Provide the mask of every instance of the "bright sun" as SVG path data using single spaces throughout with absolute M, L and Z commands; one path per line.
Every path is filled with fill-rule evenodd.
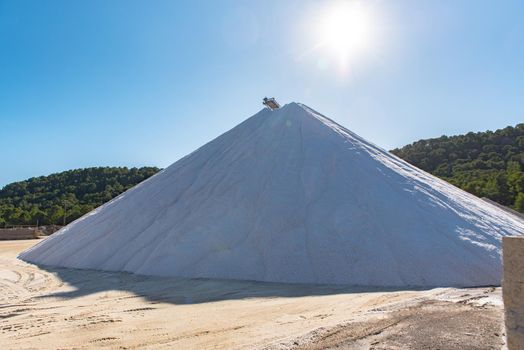
M 368 48 L 372 40 L 372 35 L 370 19 L 366 10 L 359 2 L 338 2 L 333 5 L 322 15 L 318 30 L 319 39 L 320 41 L 319 46 L 331 51 L 339 60 L 341 65 L 345 65 L 362 53 Z

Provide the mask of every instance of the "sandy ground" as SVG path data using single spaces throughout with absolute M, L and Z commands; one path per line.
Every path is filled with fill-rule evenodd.
M 71 349 L 96 348 L 258 349 L 439 349 L 500 349 L 502 342 L 502 304 L 499 288 L 485 288 L 463 289 L 443 288 L 419 291 L 361 290 L 329 286 L 294 285 L 201 279 L 195 280 L 149 277 L 129 274 L 67 269 L 45 269 L 17 260 L 15 255 L 37 241 L 0 241 L 0 349 Z

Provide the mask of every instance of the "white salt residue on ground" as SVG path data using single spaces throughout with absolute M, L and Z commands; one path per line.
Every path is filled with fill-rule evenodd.
M 523 221 L 409 164 L 358 136 L 331 120 L 301 104 L 291 103 L 275 111 L 265 109 L 161 172 L 68 226 L 19 256 L 26 261 L 49 265 L 117 271 L 127 271 L 141 274 L 236 279 L 283 282 L 328 283 L 373 286 L 472 286 L 501 284 L 501 236 L 524 233 Z

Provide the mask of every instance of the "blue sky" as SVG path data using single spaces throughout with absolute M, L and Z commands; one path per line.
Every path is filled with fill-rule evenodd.
M 293 101 L 305 103 L 382 147 L 390 149 L 422 138 L 499 128 L 524 122 L 524 1 L 400 0 L 362 1 L 373 34 L 368 40 L 371 48 L 354 59 L 342 73 L 335 57 L 321 48 L 315 48 L 319 18 L 331 1 L 10 1 L 0 0 L 0 186 L 14 181 L 74 168 L 93 166 L 166 166 L 257 112 L 263 96 L 274 96 L 282 103 Z

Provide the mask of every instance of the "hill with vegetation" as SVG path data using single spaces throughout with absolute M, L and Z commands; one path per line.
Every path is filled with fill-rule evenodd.
M 412 164 L 461 188 L 479 197 L 485 197 L 524 213 L 524 174 L 522 170 L 524 163 L 524 124 L 519 124 L 514 127 L 508 127 L 494 131 L 479 132 L 456 136 L 443 136 L 436 138 L 421 140 L 401 148 L 392 150 L 393 153 Z
M 125 167 L 94 167 L 67 171 L 46 176 L 35 177 L 27 180 L 8 184 L 0 190 L 0 227 L 7 225 L 41 225 L 58 224 L 69 223 L 95 208 L 110 200 L 121 193 L 148 178 L 160 170 L 155 167 L 129 168 Z

